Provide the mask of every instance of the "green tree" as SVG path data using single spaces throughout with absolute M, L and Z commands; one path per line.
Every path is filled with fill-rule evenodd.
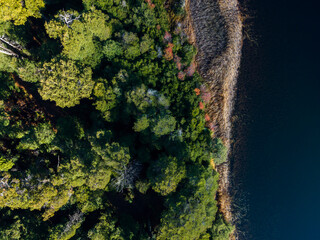
M 5 21 L 14 21 L 15 26 L 16 25 L 20 25 L 24 24 L 27 20 L 28 17 L 34 17 L 38 18 L 41 17 L 40 13 L 40 9 L 44 7 L 45 5 L 43 0 L 0 0 L 0 22 Z
M 125 53 L 124 57 L 125 57 L 132 60 L 139 56 L 141 54 L 140 50 L 139 39 L 137 35 L 137 34 L 130 32 L 125 32 L 122 37 L 124 44 Z
M 120 146 L 120 144 L 115 142 L 111 143 L 105 143 L 90 139 L 90 144 L 91 142 L 92 149 L 96 154 L 100 156 L 107 166 L 113 169 L 121 169 L 123 166 L 128 164 L 130 159 L 129 149 L 125 147 Z
M 0 239 L 7 240 L 11 240 L 9 239 L 16 240 L 21 239 L 22 235 L 22 231 L 23 233 L 25 229 L 25 227 L 21 221 L 20 219 L 19 219 L 14 222 L 14 223 L 10 225 L 10 227 L 5 229 L 1 229 L 0 234 Z
M 114 5 L 118 5 L 121 1 L 122 0 L 83 0 L 83 5 L 88 9 L 92 8 L 92 6 L 95 6 L 101 9 L 106 10 L 112 6 Z
M 175 130 L 176 122 L 176 121 L 174 117 L 169 115 L 166 115 L 157 119 L 155 126 L 152 129 L 152 130 L 156 136 L 160 137 L 161 136 L 166 135 L 174 131 Z
M 103 115 L 103 116 L 106 121 L 110 121 L 112 120 L 111 115 L 111 111 L 117 104 L 117 97 L 121 95 L 120 89 L 117 87 L 112 88 L 111 86 L 107 86 L 105 87 L 106 84 L 102 82 L 98 82 L 95 86 L 93 91 L 96 98 L 96 102 L 95 103 L 96 109 L 100 111 Z
M 230 224 L 226 222 L 220 214 L 217 214 L 217 217 L 213 224 L 212 228 L 209 230 L 211 238 L 209 239 L 212 240 L 229 240 L 230 238 L 230 234 L 234 231 L 235 227 Z
M 7 171 L 11 169 L 14 165 L 14 161 L 13 163 L 12 159 L 7 159 L 6 157 L 2 156 L 0 158 L 0 172 L 3 171 Z
M 123 54 L 123 50 L 122 45 L 118 42 L 112 40 L 108 40 L 104 46 L 103 48 L 103 52 L 106 57 L 108 60 L 112 60 L 113 58 L 117 56 L 121 56 Z
M 36 127 L 28 134 L 23 137 L 20 142 L 18 148 L 23 149 L 29 149 L 34 150 L 38 148 L 43 144 L 48 145 L 52 142 L 55 137 L 55 133 L 52 128 L 52 126 L 48 123 L 43 123 L 41 124 L 40 124 Z
M 151 182 L 153 190 L 163 195 L 167 195 L 170 193 L 175 191 L 179 183 L 182 179 L 186 177 L 186 170 L 185 166 L 183 162 L 179 162 L 176 157 L 162 155 L 157 161 L 153 162 L 149 168 L 148 173 L 148 177 Z
M 42 216 L 46 220 L 53 216 L 56 211 L 57 211 L 64 205 L 69 201 L 72 192 L 70 188 L 65 187 L 57 188 L 52 184 L 50 179 L 42 179 L 32 175 L 28 175 L 21 179 L 10 178 L 10 176 L 6 176 L 8 184 L 2 189 L 0 191 L 1 196 L 0 201 L 0 208 L 7 207 L 14 209 L 21 209 L 38 210 L 43 209 L 45 210 Z
M 146 117 L 148 116 L 144 115 L 138 119 L 137 120 L 134 124 L 134 128 L 133 126 L 134 131 L 139 132 L 143 131 L 144 130 L 149 127 L 150 123 L 150 120 Z
M 69 221 L 64 224 L 60 224 L 53 228 L 49 237 L 50 240 L 68 240 L 72 238 L 76 233 L 77 230 L 81 225 L 84 220 L 83 213 L 79 211 L 78 211 L 73 214 L 69 216 Z
M 31 61 L 25 60 L 23 64 L 18 69 L 18 73 L 20 78 L 25 81 L 30 82 L 38 82 L 40 79 L 40 71 L 41 67 L 39 67 L 37 63 Z
M 41 76 L 40 83 L 41 87 L 38 91 L 44 100 L 50 100 L 56 102 L 57 106 L 64 107 L 71 107 L 79 104 L 81 99 L 90 97 L 94 84 L 91 77 L 92 73 L 91 68 L 77 65 L 74 61 L 68 60 L 69 61 L 53 59 L 52 61 L 44 64 L 41 72 Z
M 61 11 L 56 16 L 56 20 L 53 20 L 45 24 L 46 30 L 50 37 L 55 38 L 60 38 L 63 47 L 63 53 L 70 58 L 74 60 L 79 60 L 94 67 L 99 64 L 102 56 L 102 45 L 100 41 L 107 40 L 111 35 L 112 29 L 107 21 L 109 17 L 99 10 L 93 10 L 81 15 L 75 11 Z
M 153 47 L 154 43 L 153 39 L 150 38 L 149 35 L 144 35 L 141 40 L 140 45 L 140 50 L 141 54 L 145 53 L 151 49 Z
M 222 164 L 223 163 L 227 161 L 227 157 L 228 151 L 227 147 L 225 147 L 221 139 L 219 138 L 215 138 L 213 142 L 213 146 L 214 146 L 212 151 L 213 153 L 213 157 L 216 165 Z
M 205 169 L 198 166 L 194 166 L 190 169 L 188 169 L 188 184 L 179 192 L 169 197 L 166 204 L 168 209 L 163 213 L 158 231 L 157 240 L 163 240 L 167 239 L 176 240 L 190 240 L 199 239 L 202 234 L 205 234 L 208 229 L 212 226 L 217 211 L 217 207 L 215 197 L 218 186 L 217 182 L 218 178 L 218 173 L 213 174 L 211 169 Z
M 143 194 L 145 194 L 150 187 L 150 183 L 146 180 L 144 181 L 138 180 L 137 182 L 136 180 L 135 186 L 138 191 Z
M 105 213 L 99 218 L 99 222 L 94 226 L 94 228 L 89 231 L 88 234 L 89 239 L 96 240 L 123 240 L 126 238 L 122 237 L 123 233 L 121 229 L 117 225 L 117 221 L 113 218 L 111 213 Z

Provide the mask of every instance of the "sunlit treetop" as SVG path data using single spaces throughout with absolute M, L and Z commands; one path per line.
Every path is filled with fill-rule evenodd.
M 94 83 L 91 76 L 92 72 L 91 68 L 78 65 L 73 61 L 70 60 L 68 61 L 53 59 L 52 61 L 44 64 L 42 70 L 41 80 L 40 81 L 41 89 L 38 90 L 40 94 L 44 100 L 50 100 L 56 102 L 57 106 L 64 107 L 71 107 L 79 104 L 81 99 L 89 97 L 93 88 Z
M 100 42 L 106 40 L 111 37 L 112 28 L 108 21 L 109 17 L 99 10 L 92 9 L 91 11 L 81 14 L 75 11 L 61 11 L 56 15 L 56 19 L 45 24 L 46 30 L 49 36 L 53 38 L 59 38 L 63 46 L 63 53 L 69 58 L 75 60 L 79 60 L 94 67 L 100 62 L 102 55 L 102 46 Z M 97 41 L 97 39 L 101 40 Z
M 28 17 L 34 17 L 38 18 L 41 17 L 40 13 L 40 9 L 44 7 L 45 5 L 43 0 L 0 0 L 0 22 L 10 21 L 12 20 L 13 21 L 15 25 L 22 25 L 26 22 Z

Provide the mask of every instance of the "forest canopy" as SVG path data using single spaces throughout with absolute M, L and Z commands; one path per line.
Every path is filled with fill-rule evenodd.
M 233 228 L 219 215 L 216 198 L 219 175 L 209 162 L 220 164 L 225 162 L 227 151 L 221 140 L 217 138 L 209 123 L 201 97 L 201 86 L 205 85 L 195 68 L 195 47 L 189 44 L 186 34 L 171 19 L 183 17 L 184 11 L 182 1 L 176 1 L 172 6 L 163 0 L 49 0 L 45 1 L 39 0 L 0 0 L 0 210 L 1 214 L 0 239 L 56 239 L 135 240 L 152 239 L 163 240 L 228 239 Z

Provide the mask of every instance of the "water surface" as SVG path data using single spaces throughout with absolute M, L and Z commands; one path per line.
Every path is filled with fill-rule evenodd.
M 234 124 L 234 138 L 241 141 L 235 144 L 235 152 L 233 160 L 235 189 L 240 190 L 241 199 L 245 196 L 246 204 L 241 207 L 248 205 L 248 212 L 241 225 L 241 230 L 247 234 L 242 239 L 267 240 L 306 240 L 320 239 L 320 173 L 320 90 L 319 33 L 320 25 L 317 1 L 253 0 L 248 6 L 255 16 L 253 28 L 258 40 L 258 46 L 253 47 L 246 43 L 244 49 L 244 56 L 239 81 L 238 102 L 235 110 L 238 117 Z

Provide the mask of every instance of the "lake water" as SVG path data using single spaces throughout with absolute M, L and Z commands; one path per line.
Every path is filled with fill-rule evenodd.
M 239 225 L 242 239 L 265 240 L 309 240 L 320 239 L 320 92 L 319 30 L 320 26 L 320 16 L 317 1 L 275 0 L 253 0 L 248 4 L 254 23 L 253 29 L 259 46 L 245 44 L 238 90 L 238 98 L 235 110 L 236 117 L 234 123 L 234 156 L 231 161 L 234 175 L 234 193 L 240 205 L 237 212 L 246 214 Z

